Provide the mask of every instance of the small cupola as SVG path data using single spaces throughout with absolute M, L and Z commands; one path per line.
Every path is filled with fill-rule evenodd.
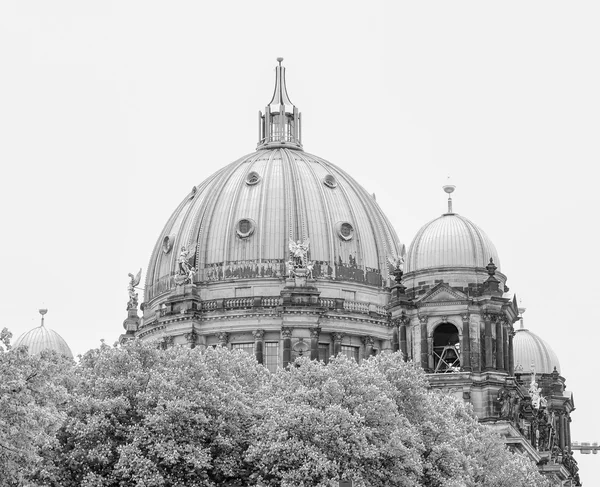
M 293 149 L 302 149 L 301 136 L 301 115 L 297 109 L 290 100 L 287 92 L 285 78 L 285 69 L 282 65 L 283 58 L 277 58 L 278 64 L 275 69 L 276 73 L 275 88 L 272 99 L 265 109 L 265 113 L 259 112 L 259 138 L 257 149 L 271 148 L 276 147 L 283 147 Z

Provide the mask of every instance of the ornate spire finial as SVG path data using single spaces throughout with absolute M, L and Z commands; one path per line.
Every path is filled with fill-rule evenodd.
M 524 327 L 523 314 L 526 310 L 526 308 L 522 306 L 522 299 L 520 299 L 519 302 L 520 306 L 518 308 L 519 315 L 518 317 L 520 321 L 520 329 L 525 329 Z
M 452 203 L 451 193 L 453 193 L 455 189 L 455 186 L 451 184 L 447 184 L 443 186 L 443 190 L 448 194 L 448 210 L 447 214 L 453 214 Z M 450 178 L 448 175 L 448 183 Z
M 259 112 L 259 139 L 257 148 L 260 149 L 276 147 L 283 147 L 293 149 L 302 149 L 301 136 L 301 117 L 298 110 L 291 101 L 287 93 L 285 77 L 285 67 L 282 66 L 283 57 L 277 57 L 278 64 L 275 68 L 276 74 L 275 90 L 271 100 L 265 109 L 265 113 Z
M 48 309 L 42 308 L 44 309 L 39 309 L 39 312 L 41 316 L 41 326 L 44 326 L 44 316 L 48 311 Z

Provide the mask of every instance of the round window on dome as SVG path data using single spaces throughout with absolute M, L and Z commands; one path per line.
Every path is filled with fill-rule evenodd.
M 167 254 L 171 251 L 172 247 L 173 247 L 174 237 L 169 235 L 164 237 L 163 242 L 162 248 L 164 253 Z
M 354 230 L 353 226 L 350 223 L 346 222 L 341 222 L 337 224 L 337 232 L 339 237 L 343 240 L 348 241 L 352 239 L 353 238 Z
M 260 180 L 261 179 L 260 175 L 257 172 L 253 171 L 247 175 L 246 180 L 246 184 L 249 185 L 253 185 L 257 184 Z
M 190 199 L 191 199 L 196 195 L 197 191 L 198 191 L 196 186 L 193 186 L 193 187 L 190 193 L 189 198 Z
M 330 188 L 334 188 L 337 187 L 337 182 L 335 178 L 331 174 L 327 174 L 323 180 L 323 182 L 326 186 Z
M 237 225 L 236 230 L 237 235 L 241 238 L 248 238 L 254 232 L 255 226 L 254 221 L 250 219 L 245 218 L 238 221 Z

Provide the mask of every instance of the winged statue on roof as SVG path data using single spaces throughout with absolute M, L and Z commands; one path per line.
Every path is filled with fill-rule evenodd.
M 389 274 L 394 276 L 396 281 L 399 282 L 403 274 L 406 255 L 406 248 L 404 244 L 401 245 L 400 251 L 398 255 L 394 257 L 388 255 L 388 264 Z
M 308 238 L 302 242 L 299 240 L 296 242 L 290 238 L 289 242 L 289 247 L 290 253 L 294 262 L 297 267 L 306 268 L 308 262 L 309 240 Z
M 197 248 L 197 244 L 187 247 L 182 245 L 178 259 L 178 274 L 184 276 L 189 276 L 191 271 L 193 268 L 189 261 L 194 257 Z
M 135 276 L 130 273 L 128 274 L 130 281 L 128 287 L 129 300 L 127 305 L 127 309 L 137 308 L 138 304 L 138 293 L 135 291 L 141 280 L 141 268 Z

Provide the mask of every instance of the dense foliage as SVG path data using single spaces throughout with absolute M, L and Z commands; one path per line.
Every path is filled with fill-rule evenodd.
M 419 368 L 402 361 L 398 354 L 382 354 L 358 364 L 341 356 L 326 364 L 299 358 L 294 367 L 271 374 L 249 355 L 220 348 L 203 351 L 178 347 L 163 351 L 137 341 L 123 347 L 102 346 L 85 354 L 77 364 L 51 354 L 31 358 L 20 349 L 0 352 L 2 379 L 0 411 L 0 484 L 42 486 L 218 486 L 337 486 L 340 479 L 353 480 L 356 486 L 543 486 L 547 484 L 528 460 L 507 450 L 497 436 L 476 421 L 468 405 L 450 396 L 428 391 L 425 377 Z

